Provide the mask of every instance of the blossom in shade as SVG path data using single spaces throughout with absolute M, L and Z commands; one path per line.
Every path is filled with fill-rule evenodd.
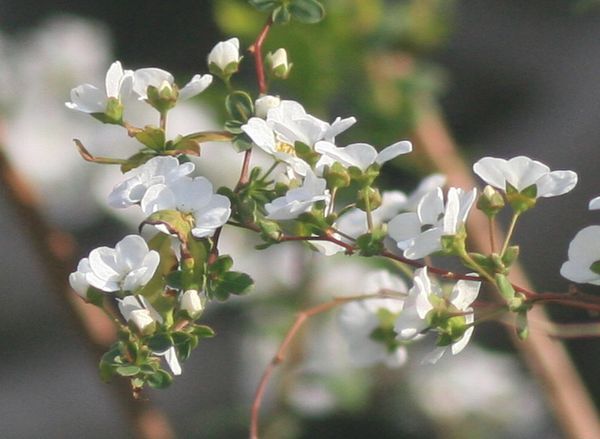
M 459 280 L 449 294 L 444 292 L 438 285 L 430 280 L 427 273 L 427 267 L 415 270 L 414 285 L 409 291 L 403 310 L 396 320 L 394 328 L 400 340 L 413 340 L 419 337 L 426 329 L 440 330 L 440 328 L 432 327 L 431 314 L 438 313 L 465 314 L 461 315 L 446 316 L 447 319 L 462 319 L 461 325 L 465 328 L 463 333 L 452 342 L 439 346 L 426 356 L 423 362 L 428 363 L 436 363 L 449 347 L 453 355 L 462 351 L 470 340 L 473 330 L 473 326 L 469 326 L 473 321 L 473 310 L 471 306 L 479 294 L 480 282 L 476 281 Z
M 441 249 L 441 236 L 456 235 L 464 223 L 476 198 L 477 193 L 476 188 L 468 192 L 455 187 L 449 189 L 446 203 L 444 205 L 444 196 L 440 187 L 425 194 L 418 203 L 416 212 L 402 213 L 391 220 L 388 225 L 388 235 L 397 242 L 397 246 L 402 249 L 405 257 L 412 259 L 422 258 Z
M 509 190 L 509 185 L 519 193 L 528 188 L 535 185 L 536 191 L 535 197 L 551 197 L 564 194 L 572 190 L 578 181 L 576 172 L 566 170 L 550 171 L 549 167 L 540 162 L 524 156 L 519 156 L 508 160 L 497 158 L 485 157 L 476 162 L 473 167 L 474 172 L 488 184 L 506 192 Z
M 315 151 L 323 155 L 317 167 L 337 162 L 346 167 L 354 166 L 364 171 L 370 166 L 376 163 L 380 165 L 395 158 L 400 155 L 408 153 L 412 151 L 412 144 L 408 141 L 401 141 L 388 146 L 378 153 L 374 147 L 365 143 L 357 143 L 349 145 L 345 147 L 336 147 L 333 143 L 325 141 L 318 141 L 315 146 Z
M 266 203 L 267 218 L 278 220 L 286 220 L 295 219 L 301 214 L 309 211 L 316 202 L 321 201 L 325 201 L 328 205 L 330 198 L 329 192 L 326 188 L 326 183 L 325 179 L 316 177 L 310 170 L 307 173 L 302 186 L 288 191 L 285 196 L 277 198 L 270 203 Z
M 154 87 L 160 91 L 166 88 L 172 90 L 175 84 L 174 78 L 172 74 L 164 70 L 157 68 L 143 68 L 134 71 L 133 90 L 138 96 L 139 100 L 144 100 L 148 99 L 147 91 L 149 86 Z M 197 95 L 206 89 L 212 82 L 213 77 L 209 74 L 202 75 L 196 74 L 192 78 L 183 88 L 179 89 L 178 100 L 185 100 Z
M 139 203 L 145 195 L 148 188 L 156 184 L 164 184 L 168 185 L 194 171 L 194 164 L 190 162 L 181 164 L 175 157 L 159 156 L 151 159 L 144 164 L 125 173 L 124 176 L 125 180 L 114 188 L 109 195 L 108 200 L 109 205 L 114 208 L 124 208 Z
M 390 367 L 398 367 L 406 362 L 406 350 L 395 338 L 392 326 L 395 319 L 401 312 L 403 307 L 403 300 L 394 298 L 374 298 L 350 302 L 342 306 L 338 320 L 344 338 L 348 341 L 350 359 L 353 364 L 360 367 L 368 366 L 378 363 L 383 363 Z M 377 294 L 384 290 L 389 293 L 401 294 L 406 292 L 406 286 L 402 279 L 382 270 L 370 274 L 365 280 L 363 293 L 368 294 Z
M 81 259 L 76 272 L 72 273 L 69 278 L 71 285 L 81 296 L 85 297 L 87 289 L 91 286 L 106 292 L 127 291 L 134 291 L 148 283 L 154 274 L 158 266 L 160 258 L 157 252 L 149 249 L 143 238 L 137 235 L 128 235 L 119 242 L 115 248 L 102 247 L 92 250 L 88 258 Z
M 128 296 L 122 299 L 118 299 L 118 306 L 121 313 L 126 321 L 131 322 L 137 327 L 140 332 L 144 333 L 150 330 L 153 331 L 156 324 L 163 324 L 162 317 L 142 295 Z M 176 354 L 175 348 L 172 346 L 163 351 L 153 353 L 156 355 L 164 357 L 169 367 L 174 375 L 180 375 L 182 370 Z
M 105 91 L 101 90 L 94 85 L 86 84 L 81 85 L 71 90 L 71 102 L 66 103 L 67 108 L 91 114 L 96 113 L 104 113 L 107 109 L 109 99 L 113 98 L 119 101 L 128 95 L 131 91 L 133 80 L 133 72 L 130 70 L 123 70 L 120 61 L 115 61 L 110 67 L 107 72 L 105 82 Z
M 587 283 L 596 285 L 600 285 L 600 226 L 588 226 L 577 233 L 569 245 L 568 254 L 568 259 L 561 267 L 560 272 L 562 276 L 574 282 L 581 283 Z
M 168 184 L 155 184 L 147 190 L 140 204 L 143 212 L 147 215 L 163 210 L 176 210 L 185 214 L 189 214 L 193 217 L 194 223 L 191 233 L 197 238 L 212 236 L 216 229 L 224 225 L 227 221 L 231 213 L 230 201 L 227 197 L 214 193 L 212 184 L 204 177 L 189 178 L 185 177 L 176 180 Z M 169 231 L 161 225 L 156 227 L 165 234 Z

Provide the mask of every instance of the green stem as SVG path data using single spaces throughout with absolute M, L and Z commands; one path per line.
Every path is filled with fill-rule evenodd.
M 366 188 L 365 191 L 364 199 L 366 212 L 367 220 L 368 231 L 372 233 L 373 227 L 373 221 L 369 197 L 369 189 L 371 188 Z
M 469 266 L 477 271 L 479 275 L 483 277 L 490 282 L 495 285 L 496 283 L 495 279 L 465 251 L 464 251 L 459 254 L 459 256 L 465 264 Z
M 515 229 L 516 224 L 520 215 L 520 212 L 515 212 L 513 215 L 503 246 L 500 255 L 501 259 L 503 257 L 508 247 L 513 234 Z

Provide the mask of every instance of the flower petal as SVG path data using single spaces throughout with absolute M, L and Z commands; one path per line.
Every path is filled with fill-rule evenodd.
M 380 165 L 395 158 L 400 155 L 412 152 L 412 146 L 411 142 L 407 141 L 402 141 L 391 145 L 382 150 L 377 156 L 376 161 Z
M 212 75 L 207 74 L 203 75 L 196 74 L 179 92 L 179 100 L 186 100 L 202 92 L 211 84 L 213 79 Z
M 572 190 L 577 183 L 578 177 L 575 172 L 563 170 L 561 171 L 553 171 L 539 179 L 536 184 L 537 186 L 537 197 L 550 197 L 562 195 Z

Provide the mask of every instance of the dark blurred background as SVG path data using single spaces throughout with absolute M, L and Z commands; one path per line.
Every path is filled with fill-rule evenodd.
M 370 141 L 382 147 L 410 134 L 422 110 L 439 105 L 465 158 L 472 162 L 485 155 L 509 158 L 523 153 L 556 169 L 572 169 L 581 177 L 575 191 L 557 200 L 545 200 L 524 217 L 516 235 L 527 272 L 538 290 L 565 291 L 569 284 L 557 274 L 575 232 L 600 220 L 586 209 L 588 200 L 599 194 L 598 173 L 600 138 L 600 10 L 595 3 L 562 0 L 390 1 L 324 0 L 329 15 L 323 23 L 313 26 L 294 24 L 273 30 L 266 48 L 287 47 L 295 67 L 289 82 L 273 84 L 273 92 L 304 102 L 308 110 L 324 118 L 355 115 L 360 123 L 343 141 Z M 69 89 L 82 82 L 101 83 L 108 64 L 118 58 L 129 68 L 158 66 L 174 73 L 183 84 L 193 73 L 206 73 L 205 56 L 217 41 L 237 35 L 247 48 L 265 19 L 241 1 L 0 1 L 0 64 L 20 67 L 13 73 L 0 66 L 0 106 L 4 114 L 8 154 L 41 194 L 41 203 L 49 222 L 75 235 L 81 257 L 98 245 L 112 245 L 134 226 L 126 218 L 111 216 L 93 194 L 111 187 L 106 176 L 62 181 L 69 172 L 92 172 L 77 156 L 69 140 L 79 135 L 115 150 L 118 137 L 105 134 L 107 127 L 93 125 L 64 109 Z M 350 371 L 349 363 L 334 372 L 337 384 L 321 369 L 302 375 L 302 363 L 283 368 L 289 376 L 303 375 L 294 385 L 274 384 L 278 389 L 265 408 L 270 437 L 333 438 L 341 437 L 560 438 L 559 433 L 538 389 L 517 358 L 502 327 L 484 326 L 462 361 L 457 356 L 425 375 L 417 360 L 404 371 Z M 3 280 L 0 301 L 0 438 L 125 438 L 133 435 L 112 386 L 101 383 L 96 374 L 97 357 L 68 318 L 66 310 L 45 287 L 47 277 L 20 220 L 4 194 L 0 199 L 0 273 Z M 149 393 L 148 398 L 166 413 L 180 438 L 214 438 L 245 437 L 252 389 L 298 305 L 314 295 L 286 304 L 252 304 L 252 299 L 209 310 L 207 319 L 220 335 L 201 346 L 184 366 L 184 372 L 167 391 Z M 596 403 L 600 402 L 599 362 L 600 344 L 596 339 L 569 341 L 568 347 Z M 410 163 L 395 164 L 382 179 L 388 188 L 416 186 L 418 178 L 434 169 L 420 156 Z M 209 126 L 219 121 L 223 89 L 218 84 L 195 103 L 199 107 L 187 116 Z M 292 298 L 302 282 L 273 281 L 273 274 L 266 270 L 269 287 Z M 553 317 L 564 322 L 589 320 L 587 312 L 552 308 Z M 253 90 L 253 73 L 249 55 L 238 81 Z M 391 80 L 378 64 L 381 59 L 401 60 Z M 311 267 L 295 250 L 268 256 L 302 262 Z M 466 387 L 480 388 L 489 398 L 469 396 Z M 456 399 L 445 389 L 446 384 L 459 386 Z M 490 376 L 468 369 L 479 364 Z M 306 342 L 306 358 L 313 358 L 311 343 Z M 300 272 L 301 276 L 318 277 L 314 271 Z M 307 409 L 311 400 L 322 411 Z M 332 390 L 323 397 L 318 386 Z M 258 297 L 267 302 L 272 296 L 260 293 Z M 55 162 L 65 166 L 49 170 Z M 206 110 L 211 102 L 218 110 Z M 460 375 L 468 371 L 470 382 Z

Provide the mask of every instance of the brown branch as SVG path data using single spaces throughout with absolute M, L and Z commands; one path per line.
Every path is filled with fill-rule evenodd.
M 262 52 L 262 47 L 270 29 L 273 23 L 271 14 L 266 23 L 255 41 L 249 48 L 249 52 L 253 54 L 255 62 L 257 78 L 260 94 L 266 94 L 268 89 L 265 73 Z

